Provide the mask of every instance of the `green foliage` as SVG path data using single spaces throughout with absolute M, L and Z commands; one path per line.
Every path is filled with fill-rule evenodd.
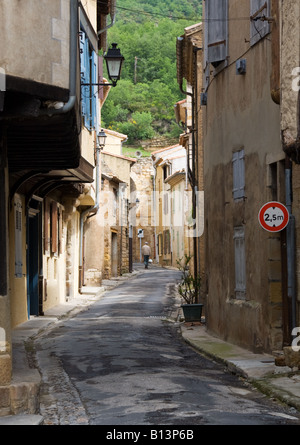
M 199 299 L 199 295 L 201 283 L 201 280 L 199 276 L 194 277 L 191 273 L 189 269 L 189 264 L 192 257 L 185 254 L 184 263 L 183 259 L 177 260 L 177 264 L 179 269 L 182 273 L 182 279 L 178 287 L 179 294 L 180 294 L 187 304 L 193 304 L 198 303 Z
M 133 113 L 129 121 L 116 123 L 114 129 L 119 132 L 128 135 L 128 143 L 131 144 L 138 140 L 151 139 L 154 135 L 154 131 L 151 125 L 153 120 L 151 113 L 147 112 L 140 112 L 138 111 Z
M 115 88 L 112 88 L 102 110 L 102 119 L 105 126 L 128 134 L 130 143 L 167 133 L 171 137 L 178 137 L 180 131 L 175 122 L 174 107 L 175 103 L 183 98 L 177 83 L 176 69 L 176 39 L 184 33 L 184 28 L 200 21 L 203 3 L 199 0 L 123 0 L 117 3 L 117 22 L 108 32 L 108 43 L 117 42 L 125 59 L 121 75 L 122 79 Z M 134 117 L 135 112 L 141 114 Z

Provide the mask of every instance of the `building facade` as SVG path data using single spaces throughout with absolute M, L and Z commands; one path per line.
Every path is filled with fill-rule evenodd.
M 106 28 L 107 18 L 114 13 L 114 2 L 89 0 L 84 5 L 76 0 L 64 0 L 20 2 L 13 0 L 0 2 L 1 39 L 3 43 L 0 53 L 0 136 L 1 157 L 0 214 L 1 272 L 0 283 L 0 415 L 15 413 L 21 408 L 26 411 L 26 401 L 16 404 L 14 398 L 11 335 L 11 329 L 26 321 L 32 316 L 42 316 L 47 309 L 75 296 L 79 292 L 82 239 L 82 213 L 86 208 L 87 201 L 95 203 L 98 191 L 90 185 L 97 181 L 98 151 L 94 140 L 100 125 L 99 96 L 94 87 L 83 88 L 81 84 L 87 73 L 92 73 L 92 81 L 97 80 L 99 62 L 97 54 L 99 49 L 106 49 Z M 28 412 L 35 407 L 27 405 Z M 30 391 L 29 386 L 24 394 Z
M 284 233 L 270 232 L 262 228 L 258 221 L 259 210 L 268 201 L 286 202 L 285 173 L 285 156 L 282 148 L 280 134 L 280 108 L 274 100 L 274 75 L 276 64 L 273 47 L 279 44 L 276 29 L 276 20 L 272 18 L 272 5 L 277 2 L 254 0 L 244 1 L 226 0 L 221 2 L 210 0 L 205 2 L 203 80 L 203 101 L 202 105 L 204 153 L 206 275 L 207 283 L 207 326 L 210 331 L 225 339 L 254 351 L 271 351 L 282 348 L 284 338 L 286 301 L 286 279 L 287 269 Z M 232 20 L 237 17 L 245 19 Z
M 153 207 L 154 223 L 156 242 L 156 262 L 163 266 L 177 266 L 177 261 L 184 257 L 185 253 L 190 254 L 192 247 L 189 242 L 189 220 L 191 216 L 191 188 L 189 188 L 186 174 L 187 156 L 186 149 L 179 144 L 152 152 L 152 157 L 154 170 L 153 193 Z

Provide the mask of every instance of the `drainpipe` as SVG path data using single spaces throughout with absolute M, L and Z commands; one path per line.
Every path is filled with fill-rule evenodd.
M 157 263 L 159 262 L 159 258 L 157 244 L 157 232 L 156 230 L 157 224 L 156 203 L 156 191 L 155 184 L 157 171 L 156 170 L 156 166 L 154 162 L 152 161 L 153 162 L 154 172 L 152 180 L 153 182 L 153 205 L 154 223 L 154 230 L 155 248 L 155 254 Z
M 96 153 L 96 192 L 95 205 L 87 209 L 81 213 L 80 218 L 80 235 L 79 258 L 79 288 L 81 288 L 83 284 L 82 280 L 83 262 L 83 240 L 84 222 L 86 217 L 93 212 L 92 216 L 98 213 L 99 207 L 99 189 L 100 167 L 100 151 L 97 146 Z
M 68 102 L 59 108 L 54 108 L 54 107 L 43 110 L 40 110 L 40 115 L 46 115 L 51 116 L 60 114 L 64 114 L 70 111 L 75 106 L 76 100 L 76 92 L 77 70 L 77 63 L 78 41 L 78 0 L 70 0 L 70 52 L 69 75 L 69 87 L 70 93 Z
M 289 223 L 287 227 L 287 273 L 289 310 L 289 315 L 290 327 L 291 331 L 296 325 L 296 293 L 295 266 L 295 217 L 292 213 L 292 176 L 291 161 L 286 156 L 285 174 L 286 196 L 286 205 L 289 212 Z
M 111 23 L 107 26 L 101 30 L 100 29 L 97 33 L 99 38 L 99 35 L 106 31 L 110 28 L 115 24 L 116 16 L 116 9 L 115 0 L 114 0 L 111 5 L 111 10 L 110 14 L 111 18 Z

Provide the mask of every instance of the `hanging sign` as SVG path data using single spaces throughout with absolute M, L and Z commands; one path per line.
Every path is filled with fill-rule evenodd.
M 262 227 L 266 230 L 270 232 L 278 232 L 284 229 L 287 225 L 289 221 L 289 214 L 288 210 L 284 205 L 279 202 L 275 201 L 271 201 L 263 205 L 259 212 L 258 217 L 259 222 Z

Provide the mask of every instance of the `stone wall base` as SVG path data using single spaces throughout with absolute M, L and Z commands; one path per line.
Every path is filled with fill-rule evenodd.
M 14 383 L 13 382 L 9 385 L 5 386 L 0 386 L 0 416 L 14 415 L 21 414 L 39 414 L 39 394 L 40 384 L 36 382 Z

